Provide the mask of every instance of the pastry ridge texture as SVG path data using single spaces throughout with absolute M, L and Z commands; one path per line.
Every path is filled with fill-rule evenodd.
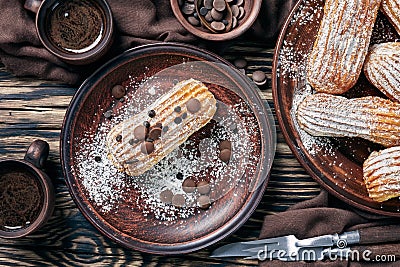
M 363 177 L 369 196 L 376 201 L 381 202 L 397 197 L 400 197 L 400 147 L 396 146 L 378 151 L 373 151 L 363 165 Z
M 193 79 L 189 79 L 178 83 L 168 92 L 160 97 L 152 104 L 138 114 L 121 122 L 113 127 L 108 134 L 106 141 L 108 152 L 108 157 L 115 166 L 121 171 L 126 173 L 131 176 L 137 176 L 144 173 L 151 168 L 167 155 L 184 142 L 194 133 L 207 124 L 213 117 L 216 111 L 216 100 L 214 96 L 202 82 Z M 136 126 L 143 125 L 143 121 L 148 121 L 152 126 L 161 123 L 163 127 L 168 127 L 167 131 L 162 133 L 161 138 L 154 140 L 154 151 L 150 153 L 145 153 L 141 152 L 140 143 L 130 143 L 130 140 L 134 139 L 134 130 Z M 201 102 L 200 110 L 193 114 L 187 110 L 186 103 L 194 98 Z M 174 119 L 180 116 L 185 113 L 188 115 L 179 123 L 174 122 Z M 156 115 L 152 119 L 148 115 L 149 110 L 154 110 Z M 176 106 L 181 107 L 179 112 L 173 111 Z M 118 138 L 120 135 L 122 139 Z
M 359 137 L 382 145 L 388 147 L 400 145 L 400 104 L 377 96 L 372 96 L 350 99 L 344 97 L 322 93 L 317 93 L 306 97 L 299 105 L 296 114 L 298 123 L 303 130 L 314 136 L 339 137 Z
M 382 0 L 381 8 L 382 12 L 386 15 L 392 24 L 395 28 L 398 33 L 400 34 L 400 0 Z
M 365 61 L 364 68 L 364 72 L 369 81 L 389 98 L 396 101 L 400 101 L 400 42 L 387 42 L 389 43 L 384 43 L 373 45 L 370 50 Z
M 363 65 L 368 49 L 373 28 L 377 15 L 381 0 L 361 0 L 357 1 L 327 0 L 324 7 L 324 13 L 318 33 L 312 50 L 308 58 L 307 71 L 307 78 L 308 82 L 316 91 L 321 92 L 335 94 L 341 94 L 345 92 L 355 85 L 362 70 Z

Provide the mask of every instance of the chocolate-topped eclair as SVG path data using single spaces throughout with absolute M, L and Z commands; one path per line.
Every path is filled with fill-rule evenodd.
M 216 100 L 214 96 L 202 82 L 193 79 L 189 79 L 178 83 L 167 93 L 158 98 L 154 103 L 138 114 L 121 122 L 112 128 L 107 137 L 107 141 L 108 157 L 118 169 L 132 176 L 140 175 L 148 170 L 190 137 L 194 133 L 207 124 L 213 117 L 216 111 Z

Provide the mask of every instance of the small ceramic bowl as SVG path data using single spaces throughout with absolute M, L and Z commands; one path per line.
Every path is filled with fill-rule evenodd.
M 43 226 L 51 216 L 54 208 L 55 196 L 53 185 L 50 179 L 42 170 L 44 164 L 47 158 L 49 151 L 49 146 L 47 142 L 40 140 L 36 140 L 29 147 L 23 160 L 0 160 L 0 193 L 5 201 L 2 205 L 2 209 L 6 208 L 10 210 L 6 213 L 2 213 L 5 217 L 0 226 L 0 238 L 19 238 L 31 234 Z M 10 200 L 10 205 L 6 202 Z
M 51 53 L 67 63 L 75 65 L 84 65 L 92 63 L 100 59 L 109 49 L 113 43 L 114 31 L 114 25 L 112 12 L 107 0 L 75 1 L 43 0 L 26 0 L 24 8 L 36 13 L 36 28 L 38 36 L 44 47 Z M 77 9 L 79 12 L 72 12 Z
M 261 0 L 246 0 L 242 1 L 241 7 L 243 8 L 244 14 L 242 18 L 238 22 L 237 26 L 233 28 L 229 31 L 224 32 L 224 31 L 213 33 L 203 25 L 195 26 L 191 24 L 188 20 L 188 16 L 183 13 L 182 10 L 185 1 L 174 0 L 170 0 L 171 6 L 174 14 L 181 24 L 185 28 L 190 32 L 195 35 L 199 37 L 207 40 L 216 41 L 223 41 L 232 39 L 237 37 L 241 35 L 247 31 L 251 27 L 255 21 L 259 13 L 261 8 L 262 2 Z M 197 4 L 198 2 L 202 3 L 204 1 L 194 1 L 193 5 Z M 193 11 L 196 13 L 196 10 Z

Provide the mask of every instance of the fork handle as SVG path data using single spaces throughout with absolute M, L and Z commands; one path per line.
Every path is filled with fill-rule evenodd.
M 391 225 L 379 226 L 363 228 L 358 230 L 360 235 L 360 240 L 359 244 L 371 244 L 386 243 L 400 241 L 400 224 L 398 225 Z

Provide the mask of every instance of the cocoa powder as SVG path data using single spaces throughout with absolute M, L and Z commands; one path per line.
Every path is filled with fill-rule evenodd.
M 43 193 L 40 186 L 40 183 L 36 177 L 26 172 L 22 172 L 12 171 L 13 172 L 0 173 L 0 230 L 7 231 L 17 230 L 28 226 L 37 219 L 43 204 Z

